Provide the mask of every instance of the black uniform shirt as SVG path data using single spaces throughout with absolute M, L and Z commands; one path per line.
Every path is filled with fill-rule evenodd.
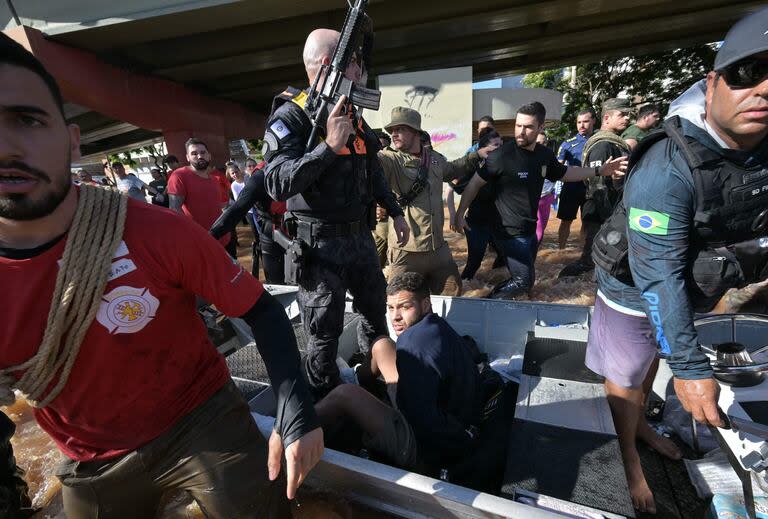
M 551 181 L 560 180 L 565 174 L 567 167 L 559 162 L 551 149 L 537 143 L 533 151 L 521 148 L 513 141 L 508 141 L 489 155 L 484 166 L 478 173 L 484 181 L 494 183 L 496 194 L 495 203 L 499 213 L 504 237 L 513 237 L 535 233 L 537 218 L 538 204 L 545 178 Z
M 324 141 L 319 141 L 309 152 L 305 150 L 312 128 L 312 124 L 306 113 L 295 102 L 285 101 L 272 114 L 266 127 L 264 156 L 267 163 L 265 169 L 265 181 L 268 194 L 277 201 L 288 200 L 288 211 L 300 216 L 336 223 L 363 221 L 374 200 L 393 217 L 404 215 L 385 179 L 377 155 L 380 146 L 375 135 L 366 125 L 358 133 L 365 142 L 366 152 L 362 154 L 352 154 L 350 149 L 346 154 L 336 155 Z
M 623 180 L 614 181 L 611 177 L 600 176 L 588 179 L 587 200 L 582 210 L 582 219 L 601 223 L 609 217 L 618 200 L 620 191 L 623 187 Z M 610 159 L 628 155 L 628 153 L 616 144 L 607 140 L 602 140 L 594 145 L 590 150 L 584 161 L 585 167 L 601 167 Z

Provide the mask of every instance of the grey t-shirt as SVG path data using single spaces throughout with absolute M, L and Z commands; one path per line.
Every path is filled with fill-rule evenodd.
M 123 193 L 132 198 L 146 202 L 145 195 L 143 189 L 146 188 L 146 184 L 138 178 L 130 175 L 117 181 L 117 187 L 120 192 Z

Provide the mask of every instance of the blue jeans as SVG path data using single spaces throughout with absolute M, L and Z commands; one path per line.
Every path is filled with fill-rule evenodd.
M 532 234 L 506 238 L 497 239 L 497 242 L 506 258 L 507 266 L 512 279 L 516 281 L 526 288 L 531 288 L 535 280 L 535 270 L 534 266 L 537 248 L 537 239 L 535 233 Z
M 491 241 L 491 226 L 487 224 L 474 223 L 470 223 L 471 229 L 467 229 L 465 233 L 467 244 L 467 261 L 461 275 L 461 279 L 472 279 L 475 275 L 480 267 L 488 245 Z

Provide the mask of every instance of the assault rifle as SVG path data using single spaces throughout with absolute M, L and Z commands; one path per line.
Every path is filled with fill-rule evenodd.
M 365 13 L 368 0 L 355 0 L 354 5 L 350 5 L 341 32 L 339 40 L 329 64 L 323 64 L 310 89 L 305 107 L 310 116 L 313 127 L 307 145 L 307 152 L 312 148 L 316 140 L 319 128 L 324 126 L 329 105 L 334 106 L 343 94 L 354 107 L 370 109 L 375 111 L 379 109 L 381 92 L 377 90 L 361 87 L 344 76 L 354 54 L 358 52 L 358 59 L 362 67 L 368 64 L 369 57 L 362 54 L 369 54 L 372 46 L 372 29 L 370 19 Z M 358 117 L 355 110 L 353 124 L 357 129 Z

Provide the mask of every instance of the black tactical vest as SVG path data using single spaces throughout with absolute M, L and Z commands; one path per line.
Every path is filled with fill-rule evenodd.
M 373 192 L 371 170 L 371 158 L 380 147 L 379 143 L 372 131 L 362 122 L 353 146 L 343 151 L 326 171 L 306 190 L 287 200 L 287 211 L 310 220 L 334 222 L 364 220 L 367 216 L 364 208 L 371 205 L 373 201 Z M 305 91 L 289 88 L 273 100 L 272 115 L 283 105 L 288 102 L 292 103 L 305 115 L 304 106 L 307 97 Z M 306 135 L 308 139 L 311 128 L 309 117 L 304 117 L 307 130 Z
M 736 288 L 765 279 L 768 275 L 768 169 L 765 162 L 749 166 L 729 159 L 711 150 L 694 139 L 683 134 L 678 117 L 673 117 L 664 122 L 663 127 L 642 140 L 631 157 L 629 167 L 630 174 L 645 152 L 659 141 L 670 139 L 681 152 L 692 172 L 695 191 L 695 211 L 690 233 L 690 260 L 687 274 L 689 295 L 699 309 L 710 309 L 729 288 Z M 593 241 L 592 258 L 596 265 L 626 284 L 633 285 L 628 262 L 627 212 L 622 199 Z

